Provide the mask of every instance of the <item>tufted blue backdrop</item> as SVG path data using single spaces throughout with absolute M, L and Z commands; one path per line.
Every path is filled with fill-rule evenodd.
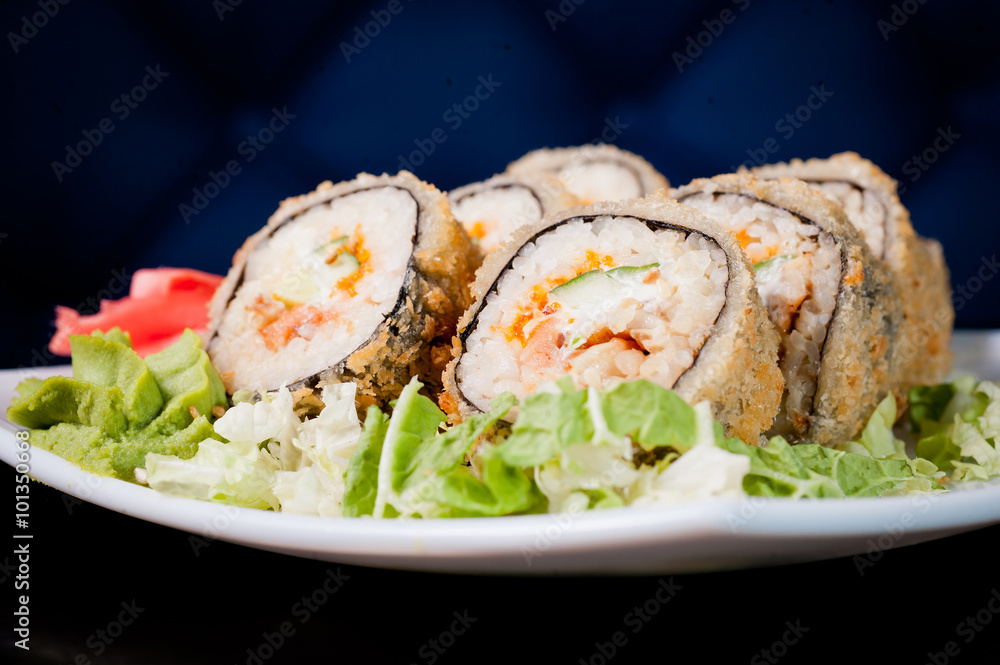
M 131 270 L 169 264 L 223 273 L 244 238 L 261 226 L 282 198 L 311 190 L 319 181 L 406 167 L 444 189 L 489 176 L 529 149 L 604 140 L 644 155 L 674 183 L 731 170 L 738 165 L 856 150 L 898 178 L 918 230 L 943 241 L 956 288 L 963 289 L 958 325 L 999 327 L 996 206 L 991 203 L 999 176 L 1000 7 L 992 3 L 730 0 L 707 2 L 377 0 L 371 3 L 214 1 L 32 0 L 0 3 L 3 44 L 4 211 L 0 237 L 7 303 L 0 366 L 39 364 L 51 330 L 52 304 L 82 305 L 99 295 L 122 295 Z

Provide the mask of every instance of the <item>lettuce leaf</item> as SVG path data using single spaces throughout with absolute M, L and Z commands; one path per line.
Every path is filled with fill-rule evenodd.
M 696 426 L 694 409 L 674 392 L 645 380 L 637 380 L 620 384 L 601 395 L 601 407 L 605 421 L 612 432 L 621 436 L 627 436 L 647 451 L 659 447 L 669 447 L 681 453 L 695 445 Z
M 377 406 L 371 405 L 368 409 L 359 441 L 345 473 L 345 490 L 342 503 L 343 516 L 354 517 L 373 514 L 378 486 L 378 467 L 389 419 Z
M 587 390 L 575 390 L 569 377 L 564 377 L 549 391 L 537 392 L 524 400 L 508 439 L 494 453 L 508 465 L 514 467 L 528 467 L 540 465 L 556 457 L 559 452 L 575 444 L 590 440 L 594 433 L 594 425 L 585 407 L 587 400 Z
M 487 453 L 482 466 L 482 477 L 477 479 L 471 467 L 460 466 L 443 477 L 438 491 L 438 502 L 441 508 L 435 516 L 444 517 L 496 516 L 517 513 L 533 512 L 544 507 L 545 500 L 529 476 L 521 469 L 508 466 L 500 459 Z
M 415 377 L 404 389 L 396 402 L 383 434 L 373 433 L 371 444 L 357 450 L 349 468 L 355 468 L 348 481 L 348 495 L 353 503 L 352 514 L 371 514 L 375 517 L 409 516 L 436 517 L 480 514 L 484 515 L 503 514 L 528 508 L 536 501 L 530 490 L 530 481 L 519 468 L 510 469 L 499 459 L 488 465 L 481 480 L 463 463 L 469 450 L 517 401 L 507 392 L 494 400 L 488 413 L 471 416 L 460 424 L 441 432 L 445 416 L 431 400 L 418 393 L 422 385 Z M 371 499 L 372 462 L 379 435 L 382 440 L 370 513 L 367 505 Z
M 743 481 L 743 489 L 751 496 L 777 496 L 795 498 L 847 497 L 871 497 L 884 495 L 888 492 L 903 491 L 914 477 L 907 460 L 877 459 L 868 455 L 847 452 L 814 444 L 791 445 L 781 437 L 773 437 L 766 446 L 758 447 L 748 445 L 737 439 L 728 439 L 721 445 L 725 450 L 750 457 L 750 469 Z

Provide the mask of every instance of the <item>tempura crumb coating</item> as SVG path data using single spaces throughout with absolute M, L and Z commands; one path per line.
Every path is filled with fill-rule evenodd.
M 760 178 L 790 176 L 809 181 L 849 181 L 873 192 L 886 210 L 884 251 L 879 258 L 885 261 L 894 276 L 903 305 L 905 320 L 900 332 L 896 356 L 899 364 L 899 394 L 903 395 L 913 386 L 935 384 L 945 380 L 950 371 L 953 360 L 950 344 L 955 315 L 952 303 L 949 274 L 940 243 L 916 234 L 907 210 L 899 200 L 896 181 L 870 161 L 853 152 L 843 152 L 826 159 L 817 158 L 766 165 L 752 170 Z
M 859 433 L 879 402 L 898 385 L 896 354 L 903 313 L 895 283 L 884 263 L 876 259 L 846 216 L 842 207 L 799 180 L 789 178 L 762 180 L 745 173 L 720 175 L 709 179 L 698 179 L 669 193 L 683 202 L 684 197 L 699 193 L 738 194 L 781 208 L 809 221 L 833 236 L 840 245 L 842 270 L 833 318 L 829 323 L 822 349 L 811 418 L 800 432 L 799 441 L 829 445 L 849 440 Z

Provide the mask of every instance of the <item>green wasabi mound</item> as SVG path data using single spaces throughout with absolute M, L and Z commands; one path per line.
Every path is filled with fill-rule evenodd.
M 192 331 L 187 329 L 176 343 L 144 360 L 132 349 L 129 335 L 114 327 L 110 332 L 70 336 L 72 355 L 72 377 L 29 378 L 17 386 L 18 394 L 6 412 L 10 421 L 31 429 L 30 441 L 33 446 L 53 452 L 91 472 L 135 482 L 135 468 L 143 468 L 146 453 L 168 454 L 187 459 L 195 454 L 199 442 L 210 437 L 216 438 L 212 424 L 214 406 L 227 407 L 227 398 L 221 379 L 201 346 L 201 339 Z

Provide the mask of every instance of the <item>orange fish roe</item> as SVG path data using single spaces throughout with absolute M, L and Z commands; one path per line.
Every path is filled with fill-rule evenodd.
M 355 230 L 352 242 L 340 250 L 333 256 L 334 260 L 340 251 L 346 251 L 354 255 L 357 259 L 360 265 L 358 269 L 337 282 L 337 288 L 346 291 L 351 298 L 357 295 L 355 287 L 357 283 L 366 273 L 370 272 L 370 267 L 369 260 L 371 256 L 370 252 L 364 247 L 364 240 L 360 224 Z M 328 263 L 333 262 L 329 258 Z
M 320 325 L 336 318 L 336 313 L 320 310 L 314 306 L 308 305 L 287 309 L 272 321 L 260 329 L 260 333 L 268 349 L 274 351 L 285 346 L 294 337 L 299 336 L 298 329 L 307 324 Z
M 772 258 L 778 254 L 778 246 L 768 247 L 766 253 L 756 252 L 752 254 L 748 252 L 747 254 L 751 261 L 755 263 Z M 756 243 L 759 244 L 761 240 L 752 237 L 748 235 L 745 229 L 736 232 L 736 239 L 745 251 L 750 244 Z
M 601 257 L 595 252 L 591 250 L 587 250 L 585 254 L 585 261 L 583 267 L 577 270 L 577 275 L 599 268 L 602 266 L 610 267 L 614 265 L 614 258 L 608 255 Z
M 480 239 L 480 240 L 484 238 L 487 232 L 485 224 L 480 221 L 476 221 L 468 231 L 469 235 L 473 238 Z

